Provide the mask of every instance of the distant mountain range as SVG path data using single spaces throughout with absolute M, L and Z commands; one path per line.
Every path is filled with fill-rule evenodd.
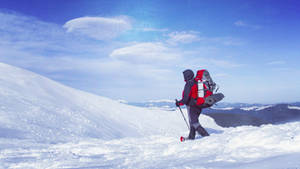
M 217 124 L 223 127 L 234 127 L 238 126 L 247 125 L 259 126 L 265 124 L 279 124 L 294 121 L 300 121 L 300 102 L 289 103 L 269 104 L 263 104 L 231 103 L 221 102 L 211 108 L 204 109 L 202 113 L 207 115 L 211 117 L 215 120 Z M 146 107 L 154 109 L 162 109 L 172 111 L 176 111 L 175 101 L 169 100 L 153 100 L 155 101 L 141 102 L 128 102 L 127 104 L 143 107 Z
M 151 108 L 155 109 L 156 108 L 172 111 L 174 111 L 176 108 L 175 104 L 175 100 L 168 100 L 164 99 L 166 100 L 153 100 L 142 102 L 132 102 L 120 101 L 120 102 L 135 106 Z
M 278 104 L 270 105 L 254 106 L 238 108 L 215 108 L 207 109 L 203 110 L 203 113 L 215 119 L 216 123 L 221 126 L 226 127 L 233 127 L 243 125 L 250 125 L 259 126 L 263 124 L 279 124 L 294 121 L 300 120 L 300 107 L 298 103 L 296 104 Z

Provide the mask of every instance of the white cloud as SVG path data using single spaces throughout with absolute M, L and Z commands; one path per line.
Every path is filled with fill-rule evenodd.
M 277 61 L 272 61 L 267 63 L 267 65 L 282 65 L 286 63 L 285 61 L 279 60 Z
M 99 46 L 99 43 L 93 42 L 88 39 L 84 37 L 74 36 L 71 34 L 67 34 L 63 28 L 59 25 L 52 23 L 44 22 L 36 18 L 19 14 L 11 13 L 0 13 L 0 44 L 2 48 L 7 50 L 1 51 L 3 52 L 22 51 L 19 53 L 30 53 L 34 55 L 45 55 L 50 56 L 55 53 L 55 56 L 59 55 L 63 55 L 66 53 L 71 53 L 75 55 L 81 52 L 86 53 L 102 50 L 104 45 Z
M 237 46 L 242 45 L 245 43 L 239 39 L 231 37 L 211 37 L 199 36 L 199 32 L 193 31 L 184 31 L 180 32 L 172 32 L 167 35 L 168 37 L 167 41 L 165 42 L 171 45 L 174 45 L 187 44 L 191 43 L 196 42 L 200 44 L 211 44 L 215 45 L 220 44 L 227 46 Z
M 246 27 L 248 25 L 244 22 L 239 20 L 240 21 L 236 21 L 234 24 L 237 26 L 242 27 Z
M 250 24 L 240 20 L 239 20 L 235 22 L 234 21 L 234 25 L 238 27 L 244 27 L 254 29 L 261 29 L 262 27 L 258 25 Z
M 214 59 L 211 58 L 207 59 L 207 62 L 217 67 L 228 68 L 237 68 L 243 66 L 243 64 L 236 63 L 232 61 L 219 59 Z
M 81 20 L 72 23 L 66 29 L 74 33 L 67 33 L 63 27 L 56 24 L 44 22 L 32 17 L 12 14 L 4 14 L 0 12 L 0 61 L 25 68 L 47 76 L 64 83 L 85 90 L 95 92 L 102 95 L 119 97 L 118 93 L 122 93 L 124 97 L 131 97 L 135 99 L 141 99 L 140 92 L 148 88 L 144 95 L 150 95 L 157 96 L 157 91 L 164 91 L 158 93 L 162 97 L 172 95 L 172 89 L 177 90 L 178 83 L 181 87 L 182 77 L 181 72 L 186 68 L 199 69 L 199 66 L 207 68 L 214 68 L 219 69 L 219 67 L 231 68 L 239 65 L 231 61 L 218 60 L 218 51 L 215 44 L 225 43 L 228 39 L 199 38 L 197 32 L 188 31 L 186 32 L 176 32 L 170 33 L 168 37 L 170 41 L 167 42 L 164 37 L 155 42 L 145 42 L 141 43 L 133 42 L 126 43 L 115 41 L 95 41 L 89 37 L 96 35 L 95 39 L 110 39 L 119 35 L 123 32 L 131 28 L 131 23 L 125 19 L 123 23 L 121 18 L 106 18 L 108 23 L 107 30 L 110 26 L 114 25 L 120 29 L 116 31 L 112 30 L 115 34 L 108 31 L 109 37 L 101 36 L 97 29 L 95 34 L 90 34 L 89 27 L 85 27 L 89 22 L 86 23 Z M 196 42 L 201 41 L 198 47 L 184 50 L 180 44 Z M 146 30 L 147 31 L 166 31 L 168 30 L 151 29 Z M 85 36 L 76 36 L 75 32 L 87 35 Z M 176 46 L 169 44 L 173 40 Z M 113 20 L 117 20 L 115 24 L 111 24 Z M 103 17 L 101 22 L 105 22 Z M 79 25 L 84 25 L 82 29 Z M 126 25 L 119 27 L 116 25 Z M 119 83 L 110 83 L 117 81 Z M 175 81 L 170 84 L 171 80 Z M 214 46 L 209 48 L 206 46 Z
M 169 61 L 180 58 L 180 56 L 176 51 L 175 49 L 172 49 L 166 46 L 165 44 L 157 42 L 157 43 L 153 42 L 153 43 L 149 42 L 147 43 L 139 43 L 129 46 L 117 49 L 114 50 L 110 55 L 110 57 L 115 59 L 126 60 L 130 62 L 137 63 L 155 63 Z
M 161 29 L 155 28 L 143 28 L 142 31 L 147 32 L 166 32 L 169 30 L 166 28 Z
M 241 64 L 236 62 L 232 60 L 225 60 L 221 58 L 214 57 L 208 56 L 210 57 L 197 57 L 186 59 L 184 63 L 181 64 L 185 66 L 183 67 L 194 69 L 196 70 L 201 69 L 205 69 L 212 70 L 212 69 L 216 70 L 227 69 L 225 70 L 231 69 L 235 69 L 244 66 L 244 64 Z
M 63 27 L 67 29 L 67 32 L 79 33 L 98 40 L 110 40 L 131 29 L 132 27 L 129 17 L 125 16 L 121 16 L 112 18 L 100 17 L 82 17 L 73 19 L 65 23 Z
M 68 35 L 60 25 L 44 22 L 32 17 L 22 15 L 13 13 L 0 13 L 0 62 L 4 62 L 10 64 L 32 70 L 45 75 L 59 72 L 62 74 L 69 71 L 74 71 L 88 73 L 90 74 L 96 72 L 96 69 L 89 69 L 94 60 L 88 60 L 93 57 L 98 58 L 107 56 L 111 47 L 104 43 L 96 43 L 89 39 Z M 80 58 L 86 58 L 85 62 L 81 62 Z M 86 70 L 91 70 L 91 72 L 85 71 Z
M 220 45 L 231 46 L 240 46 L 245 44 L 245 42 L 237 38 L 229 37 L 206 37 L 202 38 L 202 41 L 215 45 L 222 44 Z
M 4 14 L 0 12 L 0 62 L 3 62 L 21 67 L 52 77 L 59 77 L 57 80 L 67 81 L 69 79 L 76 80 L 73 84 L 80 83 L 80 78 L 89 77 L 94 77 L 94 79 L 112 79 L 116 77 L 120 77 L 120 79 L 128 79 L 128 75 L 130 76 L 129 81 L 135 81 L 131 79 L 143 79 L 145 82 L 148 79 L 160 79 L 165 75 L 173 71 L 156 65 L 157 62 L 168 61 L 175 59 L 178 55 L 165 45 L 161 43 L 142 43 L 124 47 L 124 44 L 116 42 L 96 42 L 88 38 L 75 36 L 71 34 L 66 33 L 64 29 L 58 25 L 41 21 L 35 18 L 22 15 L 10 14 Z M 107 88 L 105 85 L 101 87 Z
M 184 31 L 180 32 L 172 32 L 168 34 L 169 39 L 166 41 L 170 44 L 174 45 L 182 43 L 184 44 L 191 43 L 197 41 L 201 40 L 200 39 L 198 36 L 198 32 L 193 31 L 185 32 L 187 31 Z
M 225 78 L 231 76 L 229 74 L 225 73 L 218 73 L 214 74 L 214 77 L 217 78 Z
M 239 39 L 231 37 L 224 37 L 222 38 L 217 38 L 215 39 L 216 41 L 221 43 L 226 46 L 240 46 L 245 44 L 245 42 Z

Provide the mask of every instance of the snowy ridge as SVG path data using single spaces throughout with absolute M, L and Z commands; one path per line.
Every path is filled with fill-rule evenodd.
M 233 110 L 235 108 L 233 107 L 228 107 L 222 108 L 212 107 L 212 109 L 219 110 Z
M 184 124 L 180 116 L 179 112 L 171 112 L 159 110 L 154 110 L 126 105 L 113 100 L 81 91 L 65 86 L 46 78 L 31 72 L 4 64 L 0 63 L 0 129 L 1 133 L 0 137 L 10 137 L 33 138 L 37 140 L 53 142 L 64 141 L 87 137 L 105 139 L 112 139 L 133 136 L 140 136 L 152 134 L 167 133 L 176 133 L 185 131 Z M 171 121 L 166 119 L 172 119 Z
M 265 105 L 267 106 L 263 106 L 256 109 L 256 111 L 258 111 L 266 109 L 272 107 L 272 105 Z
M 242 110 L 249 111 L 253 110 L 257 111 L 264 110 L 264 109 L 272 107 L 274 105 L 267 105 L 263 106 L 257 106 L 247 107 L 239 108 Z
M 257 106 L 253 106 L 251 107 L 247 107 L 239 108 L 242 110 L 249 111 L 254 110 L 260 108 Z
M 300 110 L 300 107 L 296 106 L 288 106 L 289 109 Z

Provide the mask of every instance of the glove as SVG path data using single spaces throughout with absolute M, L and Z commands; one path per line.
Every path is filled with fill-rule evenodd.
M 180 105 L 180 101 L 176 100 L 175 106 L 176 105 L 178 108 Z

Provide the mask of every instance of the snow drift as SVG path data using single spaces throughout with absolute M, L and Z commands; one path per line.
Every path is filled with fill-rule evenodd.
M 180 113 L 158 110 L 152 110 L 126 105 L 110 99 L 74 89 L 60 84 L 37 74 L 15 67 L 0 63 L 0 137 L 13 138 L 27 138 L 42 141 L 53 142 L 66 141 L 88 137 L 92 138 L 109 139 L 121 138 L 127 136 L 140 136 L 152 134 L 170 133 L 171 134 L 178 133 L 186 130 L 185 125 Z M 219 127 L 208 117 L 202 117 L 211 125 L 207 127 Z

